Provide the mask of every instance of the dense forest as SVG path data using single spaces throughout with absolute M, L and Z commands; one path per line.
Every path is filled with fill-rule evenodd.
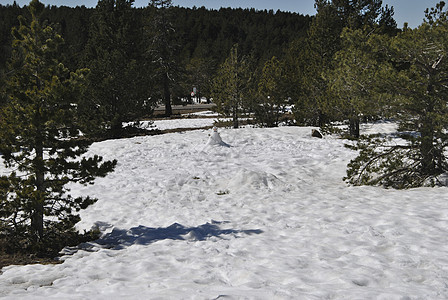
M 426 19 L 419 27 L 398 29 L 393 18 L 394 8 L 382 5 L 382 0 L 315 0 L 316 16 L 251 9 L 214 9 L 173 7 L 170 0 L 151 0 L 146 8 L 133 8 L 134 0 L 100 0 L 95 8 L 45 6 L 37 0 L 32 0 L 27 8 L 14 5 L 0 6 L 0 152 L 7 167 L 13 167 L 30 176 L 17 176 L 16 172 L 0 177 L 0 239 L 21 236 L 25 239 L 9 245 L 15 249 L 46 247 L 65 234 L 73 234 L 73 227 L 79 218 L 71 213 L 94 203 L 95 199 L 71 198 L 63 186 L 70 182 L 88 183 L 114 170 L 116 161 L 103 162 L 101 157 L 76 160 L 86 152 L 90 143 L 99 138 L 118 138 L 127 136 L 139 128 L 122 125 L 151 115 L 155 106 L 164 103 L 166 116 L 172 116 L 171 105 L 189 99 L 194 87 L 195 95 L 213 100 L 219 113 L 232 119 L 233 128 L 239 128 L 241 117 L 251 116 L 255 126 L 272 127 L 282 125 L 286 106 L 292 107 L 292 119 L 288 117 L 288 124 L 313 126 L 355 141 L 347 145 L 360 154 L 348 164 L 346 182 L 355 185 L 366 184 L 397 188 L 437 185 L 448 170 L 448 14 L 443 1 L 426 11 Z M 401 144 L 391 143 L 388 136 L 363 136 L 360 125 L 363 121 L 390 119 L 397 123 Z M 45 221 L 44 215 L 61 222 Z M 58 241 L 57 246 L 68 241 Z
M 273 56 L 282 57 L 286 49 L 291 42 L 304 37 L 311 21 L 312 17 L 299 14 L 268 10 L 259 11 L 254 9 L 237 9 L 223 8 L 219 10 L 210 10 L 203 8 L 186 8 L 170 6 L 167 18 L 173 30 L 169 43 L 175 49 L 172 59 L 176 61 L 179 74 L 174 89 L 174 99 L 190 95 L 193 84 L 200 84 L 194 82 L 196 77 L 205 77 L 210 81 L 220 64 L 226 59 L 233 45 L 238 44 L 242 55 L 250 55 L 256 63 L 262 63 Z M 46 22 L 56 29 L 65 40 L 65 44 L 60 50 L 65 65 L 72 69 L 86 66 L 85 59 L 87 55 L 89 39 L 94 37 L 95 16 L 101 8 L 100 2 L 97 8 L 46 6 L 39 19 Z M 155 17 L 151 15 L 151 7 L 137 8 L 131 7 L 129 12 L 132 16 L 128 25 L 133 27 L 132 36 L 125 37 L 132 42 L 138 55 L 135 57 L 139 66 L 148 66 L 147 52 L 150 41 L 149 31 Z M 1 52 L 0 61 L 1 73 L 5 72 L 7 61 L 11 54 L 11 46 L 12 40 L 11 29 L 19 24 L 18 15 L 29 15 L 27 8 L 14 5 L 0 5 L 0 36 Z M 99 1 L 106 5 L 116 5 L 109 12 L 120 13 L 119 1 Z M 210 92 L 206 84 L 201 91 L 203 96 L 210 97 Z M 205 74 L 193 74 L 201 71 Z M 164 9 L 159 7 L 160 12 Z

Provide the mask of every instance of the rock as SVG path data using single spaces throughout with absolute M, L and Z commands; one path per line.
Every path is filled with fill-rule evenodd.
M 317 130 L 316 129 L 312 129 L 312 135 L 311 133 L 312 137 L 320 138 L 323 138 L 322 134 Z

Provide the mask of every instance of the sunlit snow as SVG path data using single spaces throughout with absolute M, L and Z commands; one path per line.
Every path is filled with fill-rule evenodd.
M 421 188 L 401 191 L 376 187 L 349 187 L 342 181 L 347 163 L 357 154 L 343 146 L 345 141 L 335 137 L 311 138 L 311 128 L 282 127 L 270 129 L 250 128 L 219 130 L 220 136 L 229 147 L 206 145 L 213 130 L 199 130 L 161 135 L 104 141 L 92 145 L 91 152 L 119 161 L 116 170 L 105 178 L 97 179 L 94 186 L 72 185 L 72 195 L 89 195 L 99 198 L 98 202 L 81 213 L 80 230 L 97 226 L 103 231 L 99 241 L 64 250 L 63 264 L 45 265 L 7 266 L 0 276 L 0 297 L 6 299 L 411 299 L 448 299 L 448 208 L 447 187 Z M 393 124 L 384 123 L 363 129 L 371 131 L 394 131 Z

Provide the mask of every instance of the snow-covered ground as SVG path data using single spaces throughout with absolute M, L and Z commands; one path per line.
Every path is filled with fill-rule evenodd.
M 185 118 L 183 119 L 173 119 L 165 120 L 145 121 L 141 121 L 139 127 L 145 129 L 151 130 L 152 129 L 165 130 L 169 129 L 186 128 L 201 128 L 209 126 L 213 126 L 218 119 L 210 118 L 193 118 L 189 119 Z M 126 126 L 128 123 L 123 124 Z
M 163 120 L 145 121 L 140 121 L 139 128 L 151 130 L 156 129 L 160 130 L 177 129 L 189 129 L 210 127 L 220 122 L 231 122 L 231 118 L 220 117 L 219 114 L 215 113 L 211 111 L 203 111 L 199 112 L 191 113 L 183 115 L 184 118 L 170 119 Z M 240 118 L 241 121 L 247 120 L 250 118 Z M 126 126 L 131 123 L 125 123 L 122 125 Z
M 0 298 L 13 299 L 448 299 L 448 207 L 447 188 L 423 188 L 400 191 L 375 187 L 349 187 L 342 181 L 347 163 L 356 154 L 343 146 L 344 140 L 328 137 L 322 139 L 310 138 L 311 128 L 282 127 L 271 129 L 220 129 L 221 138 L 232 147 L 206 146 L 211 130 L 198 130 L 180 133 L 106 141 L 92 145 L 91 151 L 109 159 L 118 158 L 117 170 L 92 186 L 72 186 L 73 195 L 85 194 L 99 198 L 98 202 L 82 212 L 79 229 L 89 229 L 96 224 L 102 231 L 103 237 L 94 243 L 82 245 L 80 250 L 67 249 L 61 265 L 44 265 L 11 266 L 3 268 L 0 277 Z M 367 129 L 371 131 L 393 130 L 393 124 L 385 123 Z
M 216 119 L 219 115 L 218 113 L 211 111 L 199 111 L 201 112 L 197 112 L 186 114 L 189 115 L 195 116 L 210 117 L 216 117 Z

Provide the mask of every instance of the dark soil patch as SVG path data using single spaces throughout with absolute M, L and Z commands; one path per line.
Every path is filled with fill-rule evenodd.
M 58 264 L 63 262 L 57 259 L 57 257 L 55 258 L 43 257 L 43 258 L 33 255 L 20 253 L 14 254 L 0 253 L 0 271 L 4 266 L 15 265 L 40 264 Z

